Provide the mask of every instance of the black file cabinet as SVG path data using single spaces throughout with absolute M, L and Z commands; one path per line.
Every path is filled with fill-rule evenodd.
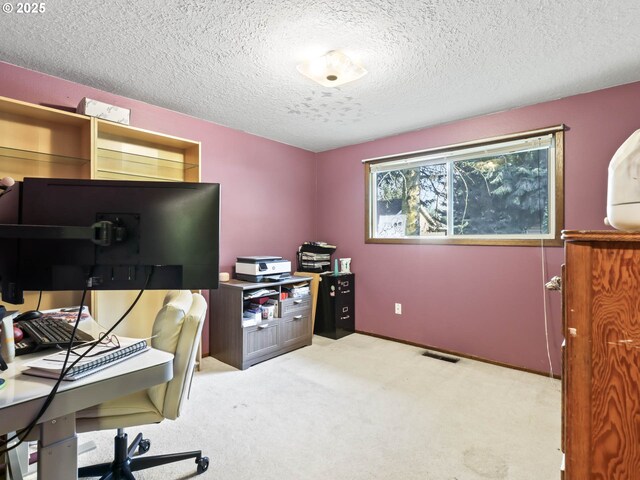
M 355 331 L 355 274 L 341 274 L 337 276 L 331 275 L 322 275 L 319 287 L 318 299 L 314 329 L 314 334 L 336 339 L 349 335 Z

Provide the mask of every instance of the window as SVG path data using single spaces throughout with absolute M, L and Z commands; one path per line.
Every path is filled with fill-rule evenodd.
M 365 160 L 367 206 L 366 227 L 366 242 L 371 243 L 447 243 L 513 245 L 540 245 L 541 240 L 550 245 L 559 245 L 563 219 L 562 165 L 563 161 L 563 126 L 444 147 L 379 159 Z

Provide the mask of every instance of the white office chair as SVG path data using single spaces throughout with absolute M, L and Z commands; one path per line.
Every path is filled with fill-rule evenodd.
M 194 366 L 206 310 L 206 302 L 200 294 L 193 294 L 188 291 L 171 291 L 166 295 L 163 307 L 157 315 L 153 327 L 153 337 L 151 341 L 153 348 L 160 349 L 174 354 L 173 369 L 173 377 L 171 381 L 136 393 L 77 412 L 77 432 L 84 432 L 117 428 L 117 434 L 115 438 L 115 459 L 111 462 L 79 468 L 78 473 L 79 478 L 100 476 L 103 480 L 134 479 L 132 472 L 168 463 L 194 458 L 197 465 L 197 473 L 202 473 L 208 469 L 209 457 L 203 457 L 201 451 L 195 451 L 154 456 L 133 456 L 136 451 L 141 454 L 149 450 L 151 442 L 139 433 L 131 444 L 127 445 L 127 435 L 123 429 L 127 427 L 158 423 L 165 419 L 175 420 L 179 415 L 182 403 L 187 394 Z

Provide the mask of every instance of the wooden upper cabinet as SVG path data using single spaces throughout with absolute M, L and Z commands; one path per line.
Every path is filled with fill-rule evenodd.
M 162 134 L 11 99 L 0 96 L 0 172 L 2 176 L 10 176 L 17 180 L 27 177 L 44 177 L 65 178 L 200 182 L 200 142 Z
M 28 177 L 71 178 L 89 179 L 91 175 L 91 162 L 93 146 L 93 122 L 89 117 L 6 98 L 0 96 L 0 177 L 9 176 L 18 181 Z M 82 297 L 78 292 L 51 292 L 43 295 L 40 308 L 45 309 L 68 305 L 77 305 Z M 38 304 L 38 292 L 25 292 L 25 304 L 19 307 L 24 310 L 35 309 Z
M 94 119 L 96 138 L 92 166 L 92 178 L 107 180 L 128 180 L 170 182 L 200 182 L 200 142 L 193 141 L 98 119 Z M 156 315 L 162 306 L 167 290 L 148 290 L 141 298 L 129 315 L 128 319 L 116 328 L 115 333 L 125 336 L 147 338 L 151 336 L 153 323 Z M 101 291 L 91 293 L 92 312 L 104 327 L 111 327 L 119 317 L 133 303 L 138 291 Z
M 9 176 L 18 181 L 28 177 L 189 182 L 200 182 L 200 142 L 185 139 L 28 103 L 0 96 L 0 178 Z M 131 321 L 116 332 L 133 336 L 149 336 L 150 326 L 162 304 L 164 291 L 147 292 L 130 315 Z M 91 302 L 92 313 L 104 326 L 108 326 L 127 310 L 136 292 L 93 292 Z M 78 292 L 56 292 L 43 295 L 42 309 L 79 304 L 81 296 Z M 36 309 L 38 293 L 25 293 L 25 304 L 21 309 Z
M 100 120 L 96 120 L 97 139 L 93 167 L 93 177 L 97 179 L 188 182 L 200 182 L 200 142 L 192 141 Z
M 9 176 L 21 181 L 24 177 L 88 178 L 91 174 L 92 137 L 92 121 L 89 117 L 0 97 L 0 173 L 2 177 Z
M 566 480 L 634 480 L 640 478 L 640 235 L 617 232 L 567 231 L 562 234 L 565 241 L 564 330 L 566 345 L 563 369 L 563 426 Z

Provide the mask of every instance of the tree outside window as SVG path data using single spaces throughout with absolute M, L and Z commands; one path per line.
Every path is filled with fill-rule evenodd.
M 424 243 L 539 244 L 541 240 L 554 245 L 559 239 L 562 216 L 562 130 L 542 134 L 538 131 L 515 139 L 510 137 L 493 142 L 483 141 L 478 145 L 454 146 L 366 163 L 368 171 L 367 190 L 369 201 L 367 241 L 386 243 Z

